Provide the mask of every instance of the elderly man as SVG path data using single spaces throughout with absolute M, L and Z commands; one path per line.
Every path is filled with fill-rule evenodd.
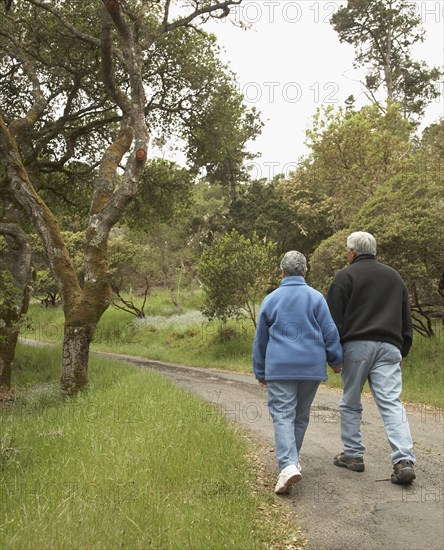
M 344 351 L 344 367 L 342 371 L 343 395 L 340 405 L 341 429 L 343 452 L 334 458 L 334 465 L 359 472 L 364 471 L 363 457 L 365 448 L 361 440 L 361 393 L 367 379 L 383 420 L 386 434 L 392 449 L 391 458 L 393 464 L 392 483 L 407 484 L 415 479 L 413 445 L 408 422 L 400 397 L 402 386 L 401 367 L 402 357 L 406 357 L 412 342 L 412 324 L 407 290 L 401 276 L 393 269 L 376 260 L 376 240 L 371 234 L 364 232 L 354 232 L 347 238 L 347 258 L 350 265 L 337 273 L 328 292 L 327 300 L 331 313 L 339 331 Z
M 268 386 L 268 406 L 274 423 L 276 451 L 280 474 L 275 489 L 276 494 L 286 493 L 295 482 L 301 479 L 301 469 L 299 463 L 299 454 L 308 424 L 311 405 L 321 380 L 326 380 L 326 361 L 338 373 L 342 367 L 342 350 L 337 329 L 329 312 L 326 301 L 320 293 L 307 285 L 304 278 L 307 270 L 305 257 L 296 250 L 285 253 L 280 265 L 283 278 L 278 288 L 266 297 L 261 306 L 253 349 L 253 370 L 260 384 Z

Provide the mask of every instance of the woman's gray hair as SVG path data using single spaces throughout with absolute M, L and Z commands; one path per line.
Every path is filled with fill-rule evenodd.
M 347 248 L 354 250 L 357 255 L 367 254 L 372 255 L 376 255 L 376 240 L 372 234 L 365 232 L 360 231 L 352 233 L 348 236 L 347 241 Z
M 286 276 L 304 276 L 306 270 L 307 264 L 306 259 L 304 255 L 297 251 L 288 251 L 284 256 L 281 261 L 280 266 L 282 270 Z

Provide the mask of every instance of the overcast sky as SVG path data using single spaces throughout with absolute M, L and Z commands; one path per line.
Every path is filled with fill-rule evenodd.
M 251 178 L 271 177 L 278 173 L 286 173 L 294 167 L 299 157 L 307 152 L 304 142 L 306 130 L 318 105 L 343 105 L 346 98 L 351 94 L 358 98 L 358 106 L 368 102 L 358 81 L 362 74 L 353 69 L 354 50 L 350 45 L 341 43 L 328 21 L 331 16 L 344 2 L 308 0 L 245 0 L 242 6 L 235 9 L 233 18 L 251 24 L 251 29 L 243 30 L 226 20 L 206 25 L 206 30 L 215 33 L 225 50 L 224 57 L 238 77 L 239 85 L 247 105 L 257 107 L 261 112 L 265 126 L 261 135 L 249 148 L 262 154 L 253 164 Z M 442 67 L 444 63 L 444 1 L 425 0 L 411 3 L 421 17 L 422 23 L 427 33 L 425 42 L 414 50 L 415 59 L 424 59 L 428 64 Z M 428 124 L 439 119 L 444 113 L 443 101 L 441 97 L 427 108 L 425 120 Z

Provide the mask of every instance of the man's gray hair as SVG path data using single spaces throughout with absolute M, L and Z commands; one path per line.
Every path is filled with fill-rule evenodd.
M 306 270 L 307 264 L 306 259 L 304 255 L 297 251 L 288 251 L 284 256 L 281 261 L 280 266 L 282 270 L 286 276 L 304 276 Z
M 347 248 L 354 250 L 357 255 L 367 254 L 372 255 L 376 255 L 376 240 L 372 234 L 365 232 L 360 231 L 352 233 L 348 236 L 347 241 Z

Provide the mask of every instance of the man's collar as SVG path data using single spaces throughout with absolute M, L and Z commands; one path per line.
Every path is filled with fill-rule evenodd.
M 356 262 L 362 260 L 376 260 L 376 255 L 368 254 L 360 254 L 354 258 L 350 265 L 351 265 Z

